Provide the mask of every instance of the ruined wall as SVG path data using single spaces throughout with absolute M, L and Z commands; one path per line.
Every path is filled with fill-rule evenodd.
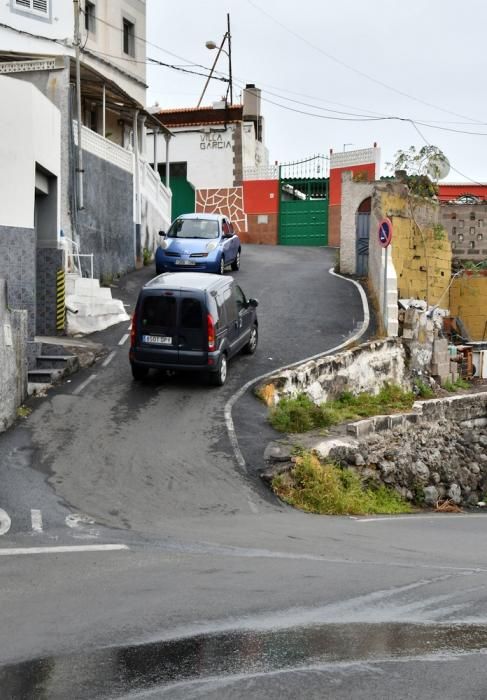
M 465 325 L 469 333 L 472 340 L 482 340 L 487 339 L 487 274 L 472 275 L 465 273 L 460 277 L 456 277 L 453 281 L 450 290 L 450 312 L 452 316 L 460 318 Z
M 378 393 L 386 383 L 392 383 L 410 390 L 411 384 L 407 367 L 407 358 L 405 346 L 399 339 L 390 339 L 365 343 L 351 350 L 338 354 L 324 357 L 304 363 L 295 368 L 284 370 L 265 381 L 274 387 L 273 400 L 276 404 L 282 397 L 294 397 L 303 392 L 317 403 L 338 397 L 343 391 Z

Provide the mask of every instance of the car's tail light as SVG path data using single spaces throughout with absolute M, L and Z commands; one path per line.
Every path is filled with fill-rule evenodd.
M 135 310 L 132 319 L 132 321 L 130 337 L 130 346 L 133 347 L 135 346 L 136 336 L 137 314 Z
M 216 347 L 215 324 L 211 314 L 207 314 L 207 326 L 208 348 L 209 352 L 215 351 Z

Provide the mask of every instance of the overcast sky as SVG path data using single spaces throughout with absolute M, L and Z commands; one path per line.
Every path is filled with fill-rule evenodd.
M 217 53 L 204 47 L 209 39 L 219 44 L 226 30 L 226 14 L 230 12 L 235 102 L 239 102 L 242 86 L 251 82 L 262 89 L 262 110 L 266 125 L 265 139 L 271 162 L 299 160 L 314 154 L 368 147 L 377 141 L 382 150 L 382 171 L 398 149 L 424 145 L 425 141 L 441 147 L 453 165 L 448 181 L 487 180 L 487 125 L 485 80 L 487 16 L 487 3 L 483 0 L 338 0 L 158 0 L 147 0 L 147 41 L 147 56 L 204 73 L 198 65 L 210 67 Z M 148 66 L 148 105 L 158 102 L 163 109 L 196 106 L 206 78 L 159 66 Z M 210 104 L 226 93 L 225 83 L 211 80 L 203 104 Z M 390 116 L 412 119 L 435 126 L 416 125 L 423 138 L 408 121 L 344 121 L 357 119 Z M 216 68 L 227 75 L 229 59 L 222 54 Z M 456 134 L 442 129 L 454 129 L 486 135 Z

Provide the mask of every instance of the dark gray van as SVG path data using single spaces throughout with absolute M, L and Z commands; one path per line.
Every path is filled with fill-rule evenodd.
M 140 292 L 132 322 L 129 358 L 134 379 L 143 379 L 151 368 L 160 369 L 206 371 L 213 384 L 220 386 L 224 384 L 227 374 L 227 361 L 241 350 L 249 354 L 255 353 L 258 340 L 257 299 L 248 299 L 232 277 L 200 273 L 181 272 L 161 274 L 147 283 Z

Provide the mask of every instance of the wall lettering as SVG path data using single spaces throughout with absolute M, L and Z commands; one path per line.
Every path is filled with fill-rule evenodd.
M 231 143 L 227 136 L 220 133 L 211 133 L 207 134 L 200 134 L 200 150 L 225 150 L 231 148 Z

